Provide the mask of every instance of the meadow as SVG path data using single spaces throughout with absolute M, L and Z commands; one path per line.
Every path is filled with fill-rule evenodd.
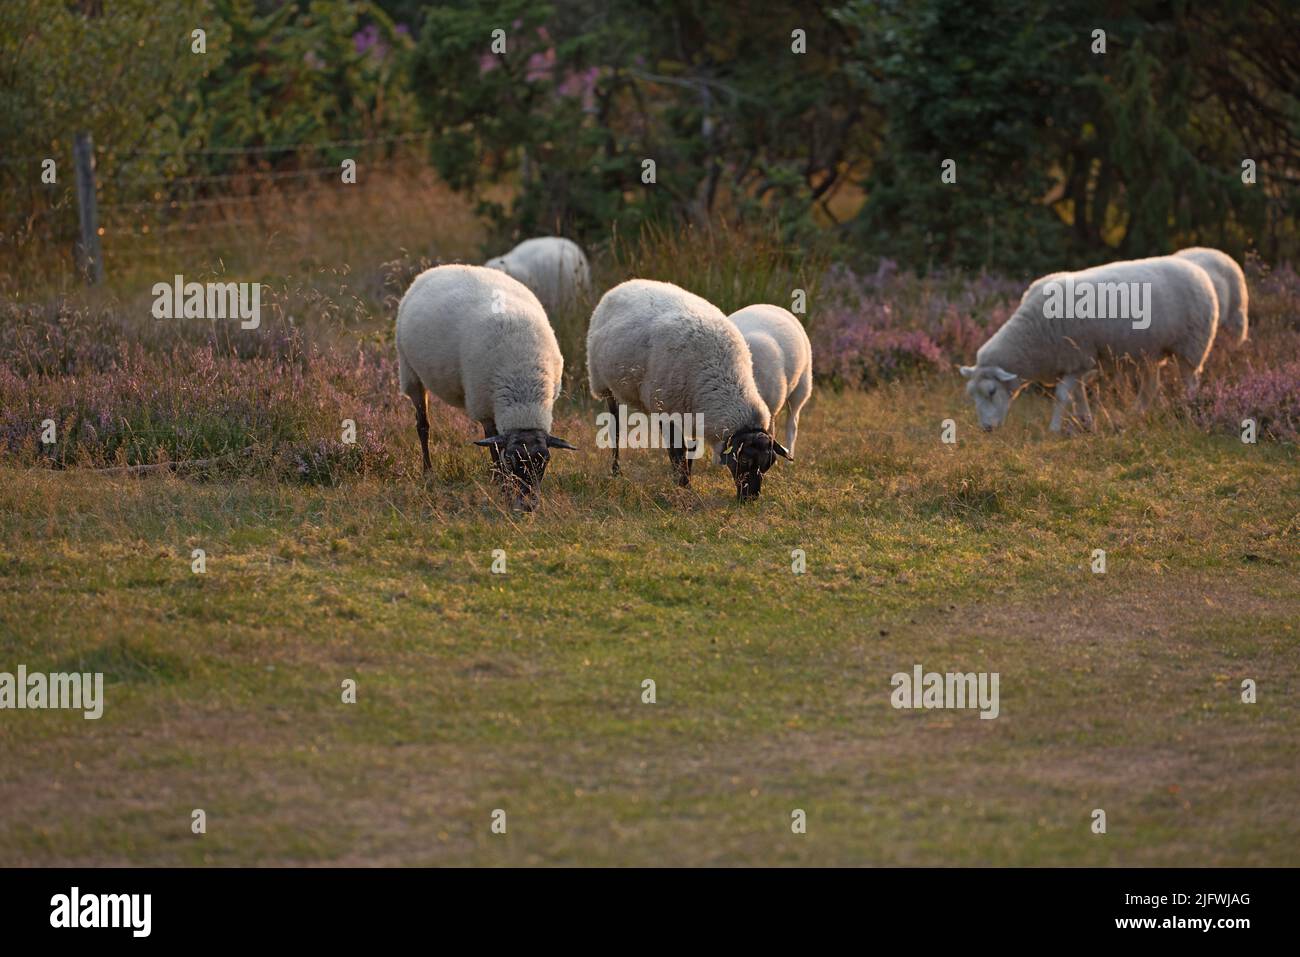
M 1251 265 L 1253 338 L 1238 350 L 1216 348 L 1201 399 L 1131 416 L 1122 385 L 1103 393 L 1098 431 L 1061 438 L 1047 432 L 1048 398 L 1024 395 L 1001 431 L 981 433 L 955 370 L 1019 299 L 1020 279 L 857 270 L 759 234 L 656 229 L 595 251 L 598 292 L 631 274 L 676 281 L 729 310 L 805 290 L 820 384 L 801 423 L 798 462 L 777 464 L 758 502 L 741 506 L 723 469 L 702 469 L 690 490 L 673 487 L 663 452 L 629 452 L 616 479 L 598 448 L 581 355 L 585 311 L 555 317 L 569 380 L 554 430 L 583 449 L 553 457 L 538 513 L 512 514 L 491 484 L 473 424 L 446 407 L 433 420 L 434 472 L 421 476 L 411 409 L 397 393 L 390 325 L 396 297 L 423 264 L 478 257 L 485 233 L 470 210 L 431 180 L 400 179 L 351 198 L 268 212 L 262 227 L 200 230 L 200 248 L 112 246 L 108 288 L 87 292 L 55 273 L 9 270 L 0 283 L 0 667 L 105 673 L 105 715 L 9 710 L 0 725 L 0 864 L 690 864 L 1243 865 L 1300 863 L 1300 596 L 1299 281 L 1292 271 Z M 225 275 L 267 283 L 262 328 L 152 320 L 147 289 L 177 271 L 196 281 Z M 925 670 L 1000 673 L 1000 716 L 892 708 L 891 675 Z M 1258 442 L 1240 440 L 1244 417 L 1257 420 Z M 794 810 L 807 812 L 807 834 L 791 832 Z M 1106 810 L 1107 833 L 1092 833 L 1093 810 Z M 507 833 L 490 831 L 494 810 L 507 812 Z M 197 808 L 207 812 L 207 833 L 190 831 Z M 40 441 L 47 418 L 60 439 Z

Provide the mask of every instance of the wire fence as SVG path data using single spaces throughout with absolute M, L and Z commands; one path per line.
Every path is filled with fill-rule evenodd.
M 276 145 L 264 145 L 245 147 L 225 147 L 206 149 L 177 151 L 171 150 L 126 150 L 116 154 L 132 156 L 137 155 L 160 156 L 175 155 L 178 151 L 188 156 L 211 155 L 251 155 L 282 152 L 301 152 L 359 146 L 419 141 L 428 138 L 430 130 L 375 137 L 308 143 Z
M 214 220 L 154 227 L 133 234 L 122 228 L 110 235 L 120 242 L 105 245 L 103 255 L 106 262 L 164 258 L 207 254 L 210 259 L 224 259 L 237 252 L 248 248 L 250 241 L 257 243 L 259 248 L 277 244 L 292 244 L 298 242 L 297 233 L 291 229 L 282 229 L 274 216 L 255 219 Z M 322 224 L 353 223 L 357 220 L 355 209 L 313 209 L 310 220 L 313 228 Z M 250 240 L 248 232 L 241 234 L 237 230 L 252 231 L 256 237 Z
M 144 202 L 100 204 L 98 208 L 102 210 L 135 210 L 191 208 L 199 208 L 211 206 L 224 206 L 257 203 L 266 199 L 265 194 L 250 193 L 252 194 L 192 199 L 193 200 L 172 199 L 160 201 L 153 200 Z M 288 191 L 278 190 L 274 195 L 280 200 L 319 195 L 317 189 L 308 188 Z M 365 189 L 365 183 L 351 184 L 357 189 Z M 330 172 L 338 172 L 331 167 Z
M 431 131 L 426 130 L 408 133 L 362 138 L 318 142 L 238 147 L 220 147 L 205 149 L 132 149 L 120 150 L 110 147 L 103 147 L 96 152 L 111 157 L 152 156 L 178 157 L 248 155 L 255 155 L 286 152 L 295 153 L 358 146 L 413 142 L 426 139 L 431 135 Z M 50 153 L 0 157 L 0 165 L 38 164 L 55 157 Z
M 391 169 L 415 155 L 409 147 L 429 139 L 430 130 L 370 137 L 301 143 L 191 149 L 118 149 L 104 145 L 95 150 L 96 166 L 114 172 L 92 179 L 91 199 L 97 235 L 110 245 L 124 240 L 137 247 L 140 241 L 160 241 L 165 237 L 264 226 L 271 214 L 346 190 L 348 195 L 365 189 L 367 178 L 382 168 Z M 14 241 L 55 240 L 74 235 L 82 211 L 75 186 L 61 184 L 43 207 L 22 218 Z M 345 181 L 343 162 L 324 164 L 322 152 L 357 149 L 357 155 L 343 158 L 357 161 L 355 179 Z M 52 155 L 0 156 L 0 166 L 31 164 L 37 178 Z M 237 169 L 219 172 L 200 172 L 211 158 L 249 158 Z M 122 250 L 110 246 L 103 258 L 120 258 Z M 382 167 L 376 164 L 374 153 L 387 151 Z M 155 172 L 160 165 L 174 169 L 172 174 Z M 206 242 L 184 244 L 189 249 L 202 248 Z M 135 167 L 144 167 L 145 175 L 130 175 Z M 169 240 L 167 249 L 175 251 L 183 247 Z

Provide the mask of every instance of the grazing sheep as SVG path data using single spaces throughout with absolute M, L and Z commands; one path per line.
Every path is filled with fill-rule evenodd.
M 399 304 L 395 328 L 401 391 L 413 402 L 425 471 L 431 467 L 428 444 L 427 391 L 464 410 L 483 425 L 485 438 L 474 443 L 491 449 L 494 473 L 501 479 L 516 508 L 530 512 L 537 504 L 551 448 L 574 449 L 568 442 L 550 435 L 553 403 L 560 393 L 563 361 L 555 336 L 538 300 L 526 287 L 500 272 L 476 266 L 444 265 L 424 271 L 414 280 Z
M 636 279 L 618 285 L 603 296 L 592 315 L 587 340 L 590 389 L 594 397 L 605 399 L 622 435 L 620 404 L 647 413 L 700 415 L 704 434 L 695 438 L 709 440 L 721 461 L 732 471 L 740 501 L 755 498 L 760 494 L 763 476 L 779 455 L 790 458 L 789 452 L 773 440 L 767 428 L 772 416 L 755 385 L 749 350 L 738 328 L 714 305 L 670 283 Z M 680 485 L 689 485 L 691 462 L 685 451 L 685 435 L 669 436 L 669 457 Z M 613 473 L 619 474 L 617 441 L 613 449 Z
M 1213 283 L 1219 306 L 1219 324 L 1218 337 L 1233 344 L 1244 343 L 1248 337 L 1248 291 L 1243 270 L 1233 258 L 1219 250 L 1202 247 L 1192 247 L 1175 252 L 1174 256 L 1188 259 L 1205 270 Z
M 590 286 L 590 272 L 587 259 L 579 246 L 570 240 L 558 237 L 541 237 L 527 240 L 519 244 L 506 254 L 489 260 L 484 266 L 504 272 L 522 283 L 535 293 L 549 316 L 573 306 Z
M 778 413 L 788 405 L 785 446 L 793 457 L 797 438 L 799 414 L 812 393 L 812 365 L 810 341 L 801 323 L 785 308 L 767 304 L 755 304 L 742 309 L 727 317 L 741 330 L 752 356 L 755 384 L 772 415 L 767 429 L 774 435 Z
M 1156 367 L 1170 355 L 1178 362 L 1189 397 L 1193 394 L 1217 328 L 1218 302 L 1209 274 L 1190 261 L 1170 256 L 1147 259 L 1117 262 L 1072 273 L 1055 273 L 1033 282 L 1012 317 L 978 350 L 975 366 L 961 366 L 982 427 L 987 431 L 1004 423 L 1012 399 L 1029 381 L 1055 385 L 1056 401 L 1051 422 L 1052 431 L 1059 431 L 1067 404 L 1077 405 L 1085 429 L 1093 425 L 1085 385 L 1103 357 L 1145 359 L 1150 370 L 1142 394 L 1144 408 L 1154 394 Z

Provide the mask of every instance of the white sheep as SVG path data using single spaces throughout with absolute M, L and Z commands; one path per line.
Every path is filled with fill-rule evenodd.
M 548 315 L 570 308 L 582 298 L 590 286 L 590 271 L 587 259 L 580 247 L 570 240 L 551 236 L 530 239 L 522 242 L 504 255 L 488 260 L 486 267 L 504 272 L 527 286 L 540 300 Z
M 476 266 L 444 265 L 424 271 L 414 280 L 399 304 L 395 332 L 401 390 L 414 404 L 424 470 L 431 468 L 428 444 L 427 392 L 465 411 L 483 426 L 485 438 L 474 444 L 490 447 L 495 471 L 518 509 L 531 510 L 537 503 L 551 448 L 574 449 L 572 445 L 551 435 L 553 405 L 561 389 L 563 360 L 553 331 L 537 298 L 523 285 L 501 272 Z
M 1193 394 L 1217 329 L 1218 301 L 1208 273 L 1190 261 L 1172 256 L 1148 259 L 1116 262 L 1073 273 L 1054 273 L 1033 282 L 1012 317 L 978 350 L 975 366 L 960 367 L 984 430 L 1002 425 L 1015 394 L 1030 381 L 1055 385 L 1056 401 L 1051 422 L 1052 431 L 1059 431 L 1066 406 L 1076 403 L 1085 429 L 1093 425 L 1084 383 L 1096 371 L 1099 360 L 1108 357 L 1147 360 L 1148 373 L 1141 401 L 1146 406 L 1154 394 L 1158 364 L 1172 356 L 1177 361 L 1189 396 Z
M 800 412 L 811 395 L 813 385 L 811 347 L 808 335 L 799 321 L 791 312 L 779 306 L 767 304 L 755 304 L 739 310 L 727 318 L 741 330 L 751 353 L 755 383 L 771 414 L 768 431 L 775 434 L 777 416 L 788 403 L 785 446 L 792 456 L 795 450 Z
M 1205 270 L 1213 283 L 1219 305 L 1219 319 L 1218 338 L 1234 344 L 1244 343 L 1248 337 L 1248 291 L 1243 270 L 1232 257 L 1216 249 L 1201 247 L 1192 247 L 1175 252 L 1174 256 L 1188 259 Z
M 711 442 L 717 455 L 731 470 L 741 501 L 758 497 L 764 473 L 774 464 L 777 455 L 791 457 L 766 431 L 772 416 L 755 385 L 750 352 L 741 333 L 720 310 L 703 299 L 672 284 L 636 278 L 616 286 L 603 296 L 592 315 L 587 340 L 590 389 L 596 399 L 605 399 L 622 435 L 621 407 L 647 412 L 700 416 L 703 434 L 695 438 Z M 691 462 L 685 451 L 686 435 L 670 435 L 669 454 L 679 485 L 689 485 Z M 613 443 L 613 473 L 619 474 L 617 441 Z

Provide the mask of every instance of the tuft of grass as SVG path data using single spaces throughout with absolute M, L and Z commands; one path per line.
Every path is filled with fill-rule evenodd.
M 654 223 L 645 225 L 635 237 L 614 237 L 609 252 L 610 270 L 621 279 L 637 277 L 674 283 L 708 300 L 727 314 L 754 303 L 770 303 L 790 309 L 795 290 L 804 290 L 808 310 L 815 309 L 828 262 L 824 253 L 792 245 L 782 240 L 775 226 L 729 225 L 670 227 Z
M 50 670 L 58 672 L 103 673 L 115 682 L 157 684 L 181 682 L 190 677 L 190 669 L 185 659 L 152 642 L 138 641 L 123 635 L 113 640 L 104 642 L 70 654 L 55 662 Z

